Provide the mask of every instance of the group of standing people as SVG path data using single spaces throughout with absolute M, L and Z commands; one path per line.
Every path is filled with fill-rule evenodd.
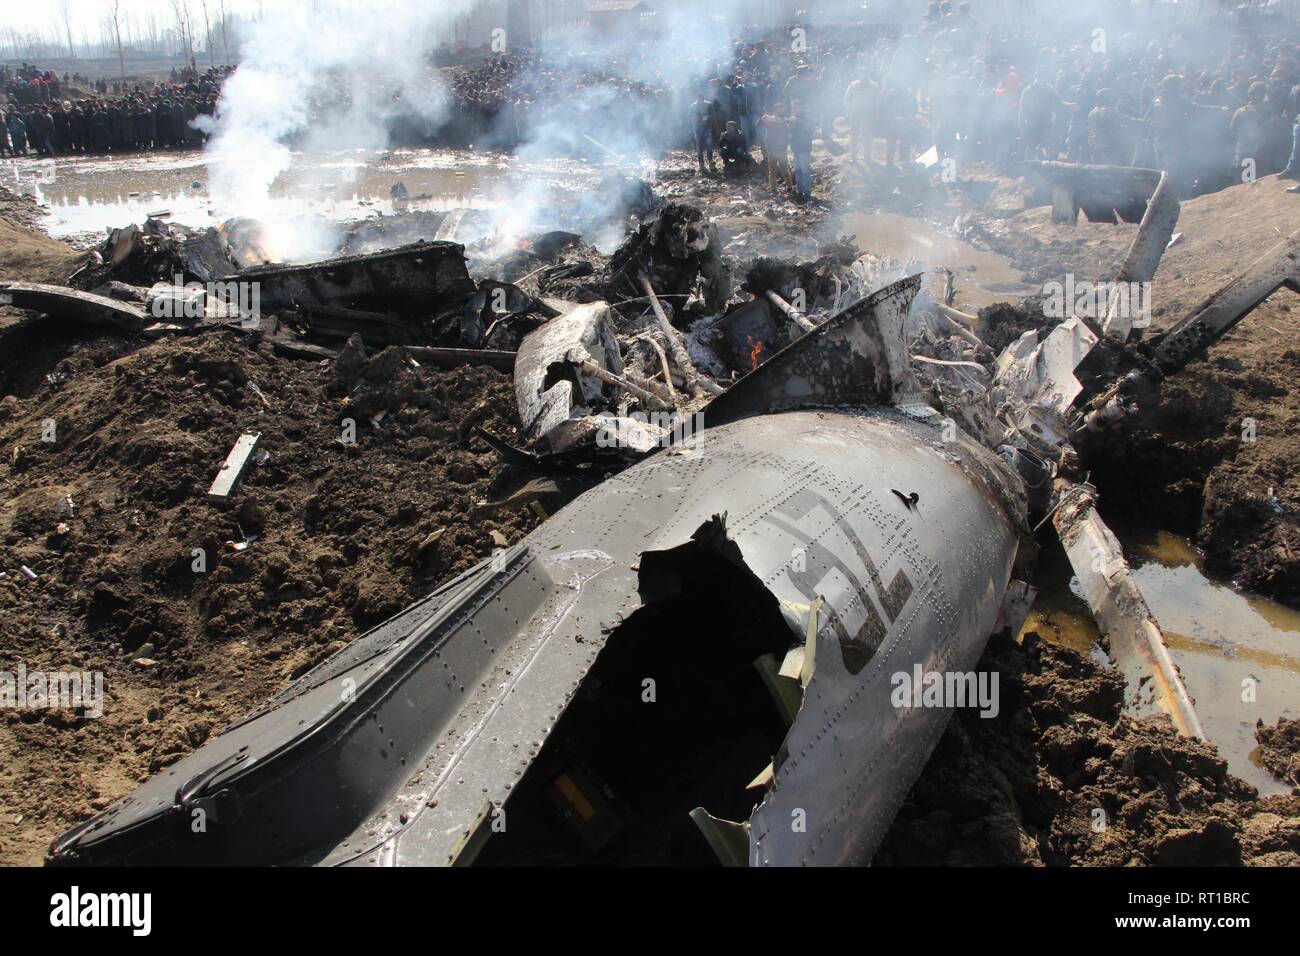
M 143 85 L 114 84 L 111 95 L 105 95 L 97 88 L 82 92 L 65 83 L 59 88 L 47 82 L 40 95 L 33 96 L 32 80 L 17 88 L 6 85 L 5 91 L 9 100 L 0 129 L 0 155 L 53 157 L 82 154 L 131 152 L 144 150 L 200 147 L 208 135 L 196 122 L 200 116 L 214 115 L 221 84 L 232 68 L 213 68 L 201 73 L 192 67 L 174 72 L 167 82 Z
M 745 58 L 731 77 L 712 79 L 690 106 L 691 127 L 700 174 L 717 171 L 715 155 L 722 160 L 725 175 L 743 175 L 755 166 L 752 150 L 760 146 L 769 186 L 774 191 L 793 188 L 798 199 L 805 201 L 812 197 L 812 144 L 818 128 L 816 82 L 808 64 L 799 64 L 782 83 L 780 70 L 756 65 Z M 765 61 L 771 56 L 766 49 L 749 48 L 744 54 Z
M 1299 177 L 1296 144 L 1300 129 L 1300 43 L 1293 25 L 1290 33 L 1253 30 L 1236 20 L 1188 20 L 1176 32 L 1130 21 L 1111 31 L 1038 21 L 983 28 L 969 3 L 932 3 L 916 28 L 853 39 L 838 36 L 820 37 L 814 52 L 787 54 L 777 42 L 738 47 L 736 61 L 702 86 L 689 111 L 700 172 L 715 169 L 715 152 L 721 152 L 726 172 L 746 169 L 754 148 L 760 148 L 772 188 L 792 186 L 799 197 L 808 197 L 811 139 L 821 139 L 831 152 L 843 152 L 837 140 L 842 119 L 852 159 L 905 167 L 933 147 L 932 161 L 979 162 L 1014 176 L 1024 159 L 1057 159 L 1085 163 L 1168 168 L 1181 195 L 1191 195 L 1270 173 Z
M 55 70 L 42 70 L 34 65 L 24 62 L 16 69 L 0 63 L 0 93 L 22 107 L 56 101 L 61 96 L 63 83 Z
M 812 143 L 819 138 L 834 152 L 844 152 L 837 140 L 839 120 L 845 120 L 853 158 L 870 158 L 876 138 L 884 139 L 886 162 L 910 162 L 912 147 L 926 138 L 918 99 L 917 72 L 909 58 L 917 49 L 913 36 L 894 37 L 882 30 L 854 39 L 827 29 L 815 36 L 813 30 L 793 23 L 766 39 L 735 43 L 733 59 L 721 73 L 708 80 L 690 106 L 691 128 L 700 174 L 716 171 L 715 152 L 723 159 L 723 172 L 735 175 L 755 165 L 752 150 L 760 149 L 769 187 L 775 192 L 791 191 L 800 202 L 812 198 Z M 973 39 L 976 26 L 969 3 L 961 3 L 945 29 L 948 34 Z
M 456 71 L 452 77 L 453 106 L 449 124 L 441 132 L 441 140 L 450 144 L 509 150 L 535 139 L 540 132 L 548 137 L 575 140 L 554 145 L 590 146 L 583 133 L 599 142 L 605 129 L 662 130 L 672 117 L 668 83 L 637 80 L 614 70 L 600 58 L 548 56 L 537 50 L 519 50 L 511 54 L 494 55 L 479 68 Z

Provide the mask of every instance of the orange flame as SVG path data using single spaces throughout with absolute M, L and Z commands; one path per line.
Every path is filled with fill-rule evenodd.
M 751 343 L 752 347 L 750 354 L 751 364 L 751 371 L 757 369 L 760 365 L 763 348 L 762 341 L 756 342 L 751 338 L 747 336 L 748 341 Z

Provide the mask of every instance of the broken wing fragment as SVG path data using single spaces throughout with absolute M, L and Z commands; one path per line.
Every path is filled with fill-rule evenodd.
M 251 267 L 234 276 L 242 282 L 259 282 L 261 304 L 267 311 L 298 306 L 336 307 L 419 316 L 432 314 L 450 302 L 474 296 L 477 288 L 467 272 L 463 246 L 446 242 L 420 242 L 394 249 L 303 264 L 279 264 Z
M 127 331 L 140 331 L 147 323 L 146 313 L 138 306 L 99 295 L 80 291 L 62 286 L 16 281 L 0 281 L 0 305 L 8 305 L 92 325 L 111 327 Z
M 553 319 L 524 338 L 517 353 L 515 369 L 515 390 L 524 433 L 530 442 L 545 441 L 573 419 L 583 419 L 593 407 L 605 404 L 605 387 L 600 378 L 582 370 L 582 363 L 589 361 L 609 372 L 622 374 L 623 362 L 609 307 L 604 303 L 590 303 Z M 556 442 L 548 441 L 554 451 Z

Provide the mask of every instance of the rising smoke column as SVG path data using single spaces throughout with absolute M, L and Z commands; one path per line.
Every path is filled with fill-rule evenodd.
M 300 223 L 277 222 L 269 200 L 273 184 L 290 166 L 293 148 L 308 153 L 357 148 L 380 149 L 387 147 L 389 122 L 399 115 L 436 127 L 447 119 L 450 99 L 428 58 L 441 40 L 450 37 L 452 23 L 472 6 L 472 0 L 392 0 L 343 7 L 322 3 L 292 4 L 251 24 L 244 36 L 241 63 L 222 88 L 216 119 L 208 123 L 209 190 L 217 209 L 264 219 L 272 231 L 268 244 L 278 258 L 294 259 L 318 250 L 321 241 Z
M 665 147 L 687 143 L 680 134 L 689 131 L 688 106 L 707 78 L 724 73 L 731 62 L 735 40 L 744 33 L 759 34 L 752 26 L 752 0 L 710 0 L 705 10 L 703 4 L 658 5 L 649 29 L 604 32 L 583 21 L 554 29 L 535 38 L 537 57 L 524 81 L 557 73 L 568 76 L 585 73 L 643 82 L 663 90 L 668 102 L 654 129 L 647 126 L 640 110 L 628 106 L 612 86 L 599 82 L 575 91 L 562 81 L 562 96 L 532 111 L 524 138 L 513 151 L 519 160 L 543 163 L 554 157 L 585 156 L 592 164 L 625 174 L 654 176 L 650 163 Z M 623 188 L 613 178 L 567 198 L 541 180 L 495 192 L 493 202 L 502 211 L 497 222 L 500 244 L 491 251 L 498 254 L 524 234 L 549 228 L 578 228 L 578 221 L 586 223 L 583 238 L 609 253 L 622 239 Z M 557 209 L 570 215 L 559 220 Z

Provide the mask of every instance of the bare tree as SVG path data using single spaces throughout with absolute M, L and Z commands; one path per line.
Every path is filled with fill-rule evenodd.
M 193 16 L 190 6 L 189 0 L 170 0 L 170 5 L 176 26 L 176 33 L 185 55 L 187 65 L 193 62 L 194 56 Z
M 120 64 L 122 79 L 126 80 L 126 74 L 121 31 L 122 24 L 121 9 L 122 0 L 106 0 L 111 19 L 112 29 Z
M 151 52 L 157 53 L 162 49 L 158 19 L 156 14 L 151 10 L 145 15 L 144 26 L 145 47 Z
M 223 48 L 223 58 L 224 64 L 228 66 L 230 63 L 230 57 L 228 40 L 226 0 L 217 0 L 218 6 L 220 31 Z
M 205 44 L 209 57 L 210 67 L 215 67 L 215 62 L 212 38 L 211 20 L 209 14 L 207 0 L 200 0 L 201 7 L 205 29 Z
M 71 4 L 70 0 L 59 0 L 58 10 L 65 34 L 68 50 L 68 54 L 70 58 L 76 58 L 76 53 L 73 39 L 72 28 L 72 18 Z

